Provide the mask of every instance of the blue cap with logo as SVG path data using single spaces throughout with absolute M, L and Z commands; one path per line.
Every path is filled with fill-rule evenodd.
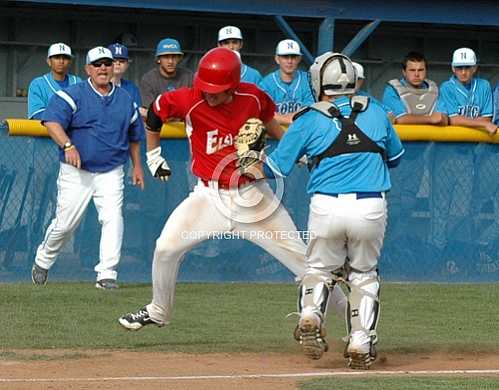
M 177 40 L 170 38 L 165 38 L 158 43 L 156 50 L 156 57 L 163 55 L 172 54 L 184 55 L 183 54 L 180 44 Z
M 117 59 L 124 59 L 128 60 L 129 59 L 128 52 L 128 48 L 125 46 L 119 43 L 114 43 L 110 45 L 109 44 L 108 48 L 111 52 L 114 58 Z

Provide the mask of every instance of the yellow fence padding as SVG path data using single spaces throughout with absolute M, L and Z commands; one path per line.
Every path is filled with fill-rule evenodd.
M 424 141 L 447 142 L 476 142 L 499 143 L 499 134 L 492 136 L 488 135 L 485 130 L 479 130 L 456 126 L 407 125 L 396 125 L 394 126 L 402 141 Z M 6 119 L 7 130 L 10 136 L 34 136 L 41 137 L 48 136 L 47 130 L 38 120 L 16 119 Z M 161 138 L 185 138 L 186 135 L 184 122 L 170 122 L 164 124 L 161 130 Z

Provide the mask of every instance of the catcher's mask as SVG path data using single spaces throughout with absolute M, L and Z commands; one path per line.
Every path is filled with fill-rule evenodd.
M 221 47 L 217 47 L 207 52 L 200 60 L 197 71 L 194 77 L 194 87 L 204 92 L 212 94 L 220 93 L 227 90 L 236 88 L 240 82 L 240 72 L 241 62 L 238 56 L 232 50 Z
M 355 94 L 356 71 L 350 59 L 346 56 L 340 53 L 327 52 L 316 58 L 310 69 L 310 80 L 315 99 L 319 101 L 321 93 L 329 96 L 351 94 Z

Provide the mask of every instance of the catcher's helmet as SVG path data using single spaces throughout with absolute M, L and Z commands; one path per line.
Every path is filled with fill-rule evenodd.
M 315 99 L 318 101 L 321 93 L 329 96 L 351 94 L 355 93 L 356 71 L 350 59 L 346 56 L 340 53 L 327 52 L 316 58 L 310 69 L 311 84 Z
M 240 82 L 240 72 L 241 62 L 238 56 L 232 50 L 221 47 L 217 47 L 207 52 L 200 60 L 197 71 L 194 77 L 194 87 L 204 92 L 215 94 L 231 89 L 236 88 Z

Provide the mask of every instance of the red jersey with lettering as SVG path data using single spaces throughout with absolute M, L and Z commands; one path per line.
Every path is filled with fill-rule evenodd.
M 242 125 L 250 118 L 259 118 L 264 123 L 271 121 L 276 110 L 275 105 L 269 96 L 255 85 L 250 83 L 240 83 L 234 94 L 231 102 L 212 107 L 207 104 L 200 90 L 193 88 L 181 88 L 170 92 L 166 92 L 157 98 L 153 105 L 154 111 L 164 122 L 169 118 L 185 118 L 186 131 L 190 141 L 192 157 L 192 173 L 205 181 L 216 180 L 223 185 L 228 185 L 238 181 L 238 172 L 236 166 L 234 139 Z

